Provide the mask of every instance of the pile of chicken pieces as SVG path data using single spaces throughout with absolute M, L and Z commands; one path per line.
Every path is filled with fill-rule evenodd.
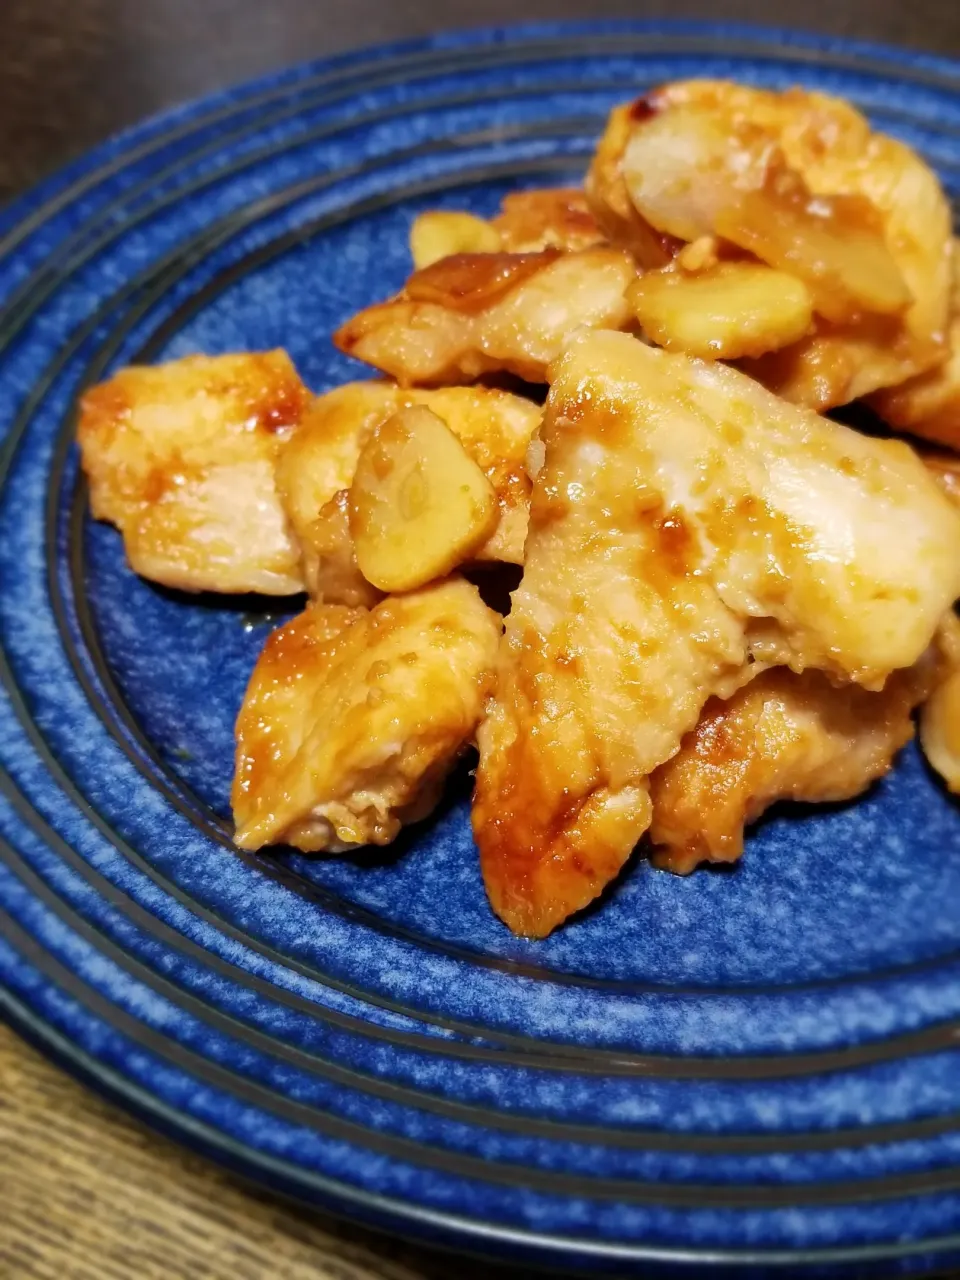
M 952 791 L 960 785 L 960 457 L 960 307 L 960 269 L 947 202 L 935 174 L 904 144 L 878 133 L 846 102 L 796 89 L 780 93 L 702 79 L 671 84 L 612 112 L 583 189 L 515 192 L 493 220 L 443 210 L 419 215 L 410 233 L 415 269 L 400 294 L 347 320 L 333 342 L 382 376 L 312 396 L 283 352 L 190 357 L 156 368 L 128 368 L 83 395 L 78 432 L 94 516 L 119 526 L 133 570 L 174 589 L 310 596 L 305 610 L 267 639 L 239 713 L 233 805 L 238 846 L 281 844 L 331 853 L 389 840 L 435 807 L 448 772 L 474 742 L 479 750 L 472 823 L 491 906 L 515 933 L 541 938 L 604 891 L 645 835 L 654 863 L 679 873 L 741 856 L 745 827 L 778 799 L 830 802 L 856 796 L 889 770 L 921 707 L 921 745 Z M 895 434 L 905 430 L 946 450 L 860 432 L 820 414 L 863 398 Z M 487 605 L 481 588 L 504 564 L 523 567 L 505 619 Z

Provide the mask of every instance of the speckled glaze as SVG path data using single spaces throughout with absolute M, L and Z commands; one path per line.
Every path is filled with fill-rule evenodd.
M 776 87 L 798 82 L 849 96 L 881 126 L 923 150 L 954 195 L 960 188 L 960 66 L 941 59 L 742 27 L 586 24 L 445 37 L 311 64 L 172 113 L 115 139 L 0 214 L 0 633 L 3 687 L 0 721 L 0 1010 L 67 1066 L 164 1129 L 272 1186 L 379 1225 L 463 1248 L 594 1273 L 912 1274 L 960 1261 L 960 815 L 912 748 L 863 802 L 819 812 L 779 812 L 754 832 L 736 870 L 677 879 L 636 861 L 601 905 L 542 943 L 515 940 L 488 911 L 468 830 L 468 777 L 457 779 L 441 812 L 390 849 L 330 860 L 241 854 L 231 848 L 228 802 L 234 714 L 272 617 L 256 599 L 193 599 L 151 587 L 128 572 L 117 533 L 90 521 L 71 437 L 77 391 L 124 362 L 283 345 L 313 388 L 324 390 L 360 372 L 328 340 L 339 321 L 399 285 L 408 268 L 406 232 L 416 211 L 436 204 L 490 213 L 508 189 L 577 180 L 607 109 L 655 82 L 692 74 L 729 75 Z

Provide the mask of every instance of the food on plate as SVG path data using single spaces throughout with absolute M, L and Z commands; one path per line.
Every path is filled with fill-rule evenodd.
M 540 408 L 533 401 L 506 391 L 482 386 L 407 390 L 385 381 L 349 383 L 317 398 L 277 459 L 277 480 L 280 497 L 302 549 L 302 572 L 309 594 L 330 603 L 370 603 L 355 596 L 358 585 L 348 571 L 344 595 L 344 571 L 355 560 L 352 545 L 331 543 L 331 535 L 341 529 L 349 539 L 348 527 L 329 504 L 352 484 L 362 447 L 380 425 L 396 412 L 415 406 L 424 406 L 444 421 L 493 487 L 499 516 L 484 544 L 475 549 L 476 559 L 522 563 L 530 485 L 524 466 L 525 452 L 540 420 Z
M 270 636 L 251 678 L 237 724 L 237 758 L 232 800 L 238 845 L 251 850 L 282 841 L 308 851 L 339 852 L 365 843 L 385 844 L 395 837 L 403 824 L 424 818 L 437 803 L 445 777 L 474 735 L 491 682 L 501 628 L 500 618 L 484 605 L 475 586 L 453 578 L 416 592 L 386 599 L 370 611 L 316 603 Z
M 504 198 L 501 213 L 490 222 L 500 236 L 500 248 L 513 253 L 532 252 L 554 247 L 569 251 L 581 250 L 603 242 L 605 238 L 590 207 L 585 193 L 575 188 L 551 188 L 510 193 Z
M 432 210 L 417 215 L 410 230 L 410 248 L 415 269 L 420 270 L 444 258 L 465 253 L 535 253 L 551 248 L 575 251 L 602 243 L 604 237 L 590 208 L 585 193 L 574 187 L 513 192 L 504 198 L 501 212 L 489 221 L 462 211 Z
M 383 591 L 406 591 L 445 576 L 471 557 L 492 533 L 499 516 L 495 491 L 486 476 L 443 420 L 425 406 L 413 406 L 391 416 L 378 426 L 362 448 L 349 497 L 349 518 L 358 566 L 366 579 Z
M 311 520 L 301 541 L 305 581 L 310 593 L 315 600 L 331 604 L 371 608 L 383 598 L 384 592 L 376 587 L 361 573 L 350 528 L 350 489 L 339 489 L 320 509 L 316 519 Z
M 842 100 L 797 89 L 777 93 L 721 81 L 697 80 L 671 83 L 612 113 L 587 178 L 587 190 L 599 222 L 613 242 L 628 246 L 645 269 L 671 265 L 684 246 L 711 239 L 721 257 L 739 254 L 796 277 L 810 293 L 817 322 L 798 337 L 783 329 L 781 346 L 771 348 L 748 371 L 787 399 L 821 410 L 902 382 L 936 367 L 945 358 L 952 250 L 949 206 L 936 176 L 908 146 L 872 129 L 862 115 Z
M 946 496 L 956 505 L 960 506 L 960 457 L 946 452 L 925 449 L 918 454 Z
M 702 862 L 733 862 L 743 854 L 745 828 L 777 801 L 834 802 L 854 798 L 890 770 L 896 753 L 914 736 L 912 710 L 930 694 L 936 676 L 936 658 L 931 652 L 913 667 L 892 673 L 881 690 L 870 691 L 853 684 L 837 687 L 816 669 L 797 674 L 784 667 L 765 671 L 727 700 L 711 697 L 694 729 L 684 736 L 678 752 L 650 776 L 650 791 L 653 813 L 650 830 L 654 864 L 679 874 L 689 874 Z
M 118 524 L 137 572 L 186 590 L 308 592 L 312 603 L 267 639 L 239 712 L 233 806 L 240 847 L 281 843 L 328 854 L 388 841 L 435 806 L 447 772 L 475 740 L 480 752 L 471 820 L 491 907 L 515 933 L 540 938 L 601 895 L 639 844 L 658 867 L 686 875 L 702 862 L 735 862 L 743 853 L 745 828 L 776 802 L 851 800 L 889 771 L 919 716 L 921 745 L 934 770 L 960 795 L 960 620 L 960 395 L 960 255 L 939 181 L 909 147 L 878 132 L 847 102 L 797 89 L 781 93 L 706 80 L 670 83 L 612 112 L 591 164 L 585 187 L 511 192 L 493 218 L 444 209 L 419 214 L 410 231 L 413 272 L 398 296 L 362 309 L 332 335 L 336 346 L 389 376 L 311 395 L 283 352 L 179 360 L 157 369 L 127 369 L 83 396 L 78 433 L 95 515 Z M 863 398 L 894 429 L 938 443 L 939 450 L 861 432 L 814 412 Z M 518 379 L 549 384 L 548 395 L 507 391 Z
M 129 367 L 83 394 L 77 430 L 93 515 L 120 528 L 131 567 L 147 578 L 181 590 L 284 595 L 303 590 L 298 551 L 276 489 L 274 467 L 278 455 L 308 406 L 309 395 L 285 352 L 187 357 L 156 368 Z
M 419 271 L 447 257 L 465 253 L 497 253 L 502 247 L 500 234 L 488 221 L 469 213 L 458 211 L 435 210 L 423 213 L 415 219 L 410 231 L 410 248 L 415 270 Z
M 560 353 L 569 334 L 577 327 L 618 328 L 630 322 L 630 310 L 624 293 L 637 272 L 629 253 L 612 247 L 598 246 L 577 252 L 564 252 L 552 247 L 536 253 L 466 253 L 451 256 L 413 273 L 398 297 L 365 309 L 337 329 L 333 340 L 340 350 L 381 370 L 405 385 L 470 382 L 485 374 L 506 371 L 532 382 L 544 382 L 548 366 Z
M 940 632 L 940 647 L 943 655 L 936 684 L 931 695 L 924 704 L 920 716 L 920 741 L 926 759 L 943 779 L 950 791 L 960 795 L 960 621 L 952 612 L 945 620 Z
M 474 828 L 487 889 L 496 912 L 517 932 L 540 937 L 596 897 L 624 863 L 652 820 L 649 777 L 675 754 L 711 696 L 727 698 L 767 667 L 816 668 L 837 681 L 880 690 L 890 673 L 918 662 L 960 589 L 960 518 L 908 445 L 871 439 L 779 400 L 745 375 L 725 366 L 657 351 L 624 334 L 598 332 L 576 337 L 554 371 L 540 435 L 546 453 L 534 486 L 523 578 L 506 621 L 494 695 L 480 730 Z
M 960 448 L 960 240 L 953 241 L 953 261 L 954 283 L 951 297 L 950 320 L 947 337 L 947 357 L 944 362 L 902 383 L 877 392 L 871 398 L 872 407 L 890 426 L 953 448 Z
M 719 263 L 706 270 L 691 273 L 681 268 L 650 271 L 640 276 L 628 289 L 628 300 L 645 334 L 656 344 L 669 350 L 709 359 L 734 359 L 760 355 L 800 339 L 810 328 L 813 316 L 811 295 L 805 284 L 795 276 L 759 263 L 734 261 Z

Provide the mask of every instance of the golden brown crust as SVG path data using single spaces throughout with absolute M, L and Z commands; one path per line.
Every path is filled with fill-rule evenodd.
M 479 734 L 480 760 L 472 821 L 488 893 L 495 911 L 518 933 L 540 937 L 592 900 L 627 858 L 652 817 L 649 776 L 676 753 L 711 695 L 727 699 L 769 665 L 822 669 L 836 682 L 881 689 L 892 672 L 918 662 L 960 586 L 960 519 L 905 444 L 871 439 L 783 402 L 729 366 L 670 355 L 618 333 L 588 333 L 578 336 L 555 368 L 541 432 L 545 455 L 534 486 L 523 580 L 514 595 L 498 663 L 497 690 Z

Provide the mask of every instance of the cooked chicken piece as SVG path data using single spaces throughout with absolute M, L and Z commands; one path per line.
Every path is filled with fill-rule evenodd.
M 589 206 L 585 193 L 575 188 L 549 188 L 510 193 L 504 199 L 501 213 L 488 221 L 466 212 L 437 210 L 426 211 L 415 218 L 410 235 L 410 246 L 415 269 L 419 271 L 447 257 L 460 254 L 514 253 L 537 253 L 549 248 L 578 251 L 604 242 L 604 237 Z
M 683 247 L 683 240 L 656 230 L 639 211 L 633 200 L 624 175 L 623 161 L 626 150 L 637 128 L 653 114 L 646 98 L 640 98 L 636 102 L 619 106 L 610 113 L 605 130 L 600 139 L 586 178 L 585 191 L 590 206 L 599 226 L 609 241 L 627 248 L 642 269 L 655 269 L 668 264 Z
M 304 572 L 309 592 L 316 600 L 353 607 L 373 608 L 383 597 L 384 593 L 369 582 L 360 571 L 349 523 L 350 489 L 341 489 L 321 507 L 318 517 L 308 525 L 302 540 Z
M 362 311 L 338 329 L 333 339 L 339 349 L 388 373 L 405 385 L 469 382 L 489 372 L 506 371 L 533 382 L 544 382 L 547 368 L 575 327 L 621 328 L 631 321 L 625 293 L 636 272 L 629 253 L 600 245 L 574 254 L 550 248 L 538 253 L 461 254 L 448 257 L 412 275 L 400 296 Z
M 801 338 L 812 326 L 812 300 L 805 284 L 794 276 L 759 263 L 738 261 L 721 263 L 693 273 L 672 267 L 643 273 L 628 290 L 628 299 L 647 337 L 661 347 L 706 359 L 735 359 L 747 356 L 755 357 Z
M 549 248 L 557 248 L 567 251 L 578 251 L 603 243 L 605 238 L 589 205 L 585 192 L 576 188 L 547 188 L 510 193 L 504 198 L 501 213 L 493 218 L 490 225 L 499 233 L 501 249 L 511 253 L 537 252 Z
M 727 697 L 769 665 L 822 669 L 835 680 L 879 689 L 891 671 L 916 664 L 960 587 L 960 519 L 908 445 L 869 438 L 783 402 L 733 368 L 651 349 L 626 334 L 579 334 L 555 367 L 541 433 L 545 456 L 533 492 L 524 576 L 508 617 L 498 664 L 498 687 L 479 735 L 480 758 L 473 824 L 493 908 L 515 932 L 540 937 L 594 898 L 617 872 L 652 819 L 648 776 L 676 752 L 711 695 Z
M 938 451 L 924 449 L 918 453 L 924 464 L 943 492 L 955 505 L 960 506 L 960 456 Z
M 613 113 L 591 168 L 587 186 L 598 219 L 612 240 L 632 248 L 642 265 L 658 266 L 684 242 L 717 235 L 774 268 L 795 274 L 811 292 L 819 318 L 812 334 L 750 363 L 750 372 L 784 397 L 822 410 L 932 369 L 944 359 L 951 256 L 949 207 L 937 178 L 909 147 L 871 129 L 864 117 L 843 101 L 797 89 L 779 93 L 705 79 L 672 83 Z M 658 263 L 656 236 L 665 238 Z
M 359 382 L 345 385 L 315 400 L 277 462 L 277 483 L 286 512 L 303 548 L 303 574 L 310 594 L 329 603 L 358 604 L 356 579 L 345 582 L 342 570 L 354 562 L 352 542 L 337 549 L 336 532 L 347 528 L 328 506 L 336 494 L 351 485 L 362 447 L 379 425 L 401 409 L 423 405 L 442 418 L 489 480 L 497 495 L 500 517 L 493 534 L 477 554 L 478 559 L 522 563 L 530 487 L 523 463 L 528 442 L 539 425 L 541 410 L 534 402 L 502 390 L 483 387 L 406 390 L 387 382 Z
M 936 686 L 922 709 L 920 717 L 920 741 L 925 756 L 930 764 L 941 776 L 952 793 L 960 795 L 960 621 L 952 611 L 943 622 L 938 639 L 942 658 Z
M 409 241 L 414 267 L 418 271 L 454 254 L 499 252 L 502 248 L 500 234 L 487 220 L 466 212 L 441 210 L 428 210 L 416 217 L 411 227 Z
M 875 393 L 870 400 L 872 407 L 890 426 L 960 450 L 960 238 L 953 241 L 953 285 L 947 344 L 949 356 L 944 363 L 901 384 Z
M 501 627 L 499 616 L 483 605 L 475 586 L 453 579 L 404 596 L 386 599 L 371 611 L 316 604 L 270 636 L 254 670 L 237 723 L 237 757 L 232 799 L 238 846 L 251 849 L 282 841 L 308 851 L 342 851 L 358 845 L 389 843 L 403 824 L 422 818 L 436 805 L 445 776 L 472 737 L 489 689 Z
M 274 483 L 274 460 L 300 419 L 310 398 L 287 355 L 281 351 L 212 357 L 192 356 L 154 368 L 129 367 L 85 393 L 81 400 L 78 436 L 94 517 L 112 522 L 121 530 L 130 564 L 141 575 L 180 590 L 283 595 L 302 591 L 298 549 L 289 529 Z
M 881 691 L 871 692 L 852 684 L 837 688 L 819 671 L 810 670 L 798 675 L 782 667 L 764 672 L 726 701 L 713 697 L 704 708 L 697 726 L 683 738 L 679 752 L 650 776 L 650 794 L 654 811 L 649 834 L 656 848 L 651 861 L 678 874 L 688 874 L 701 862 L 733 862 L 742 855 L 744 829 L 776 801 L 786 799 L 811 803 L 849 800 L 889 771 L 896 753 L 914 734 L 911 710 L 930 693 L 937 665 L 931 653 L 912 668 L 892 673 Z

